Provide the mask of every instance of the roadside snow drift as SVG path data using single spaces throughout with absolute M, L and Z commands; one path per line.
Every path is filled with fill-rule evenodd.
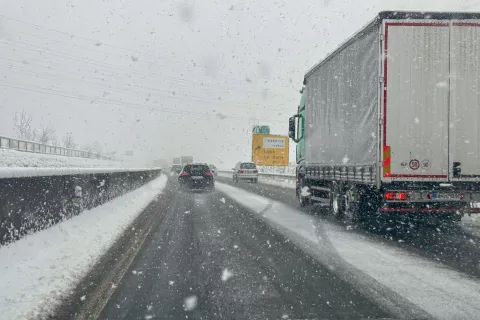
M 122 165 L 119 161 L 109 160 L 103 160 L 86 158 L 62 156 L 61 155 L 45 154 L 25 152 L 7 149 L 0 149 L 0 167 L 37 167 L 41 168 L 58 167 L 80 167 L 84 168 L 91 167 L 117 167 Z
M 423 312 L 437 319 L 480 319 L 480 282 L 475 279 L 440 264 L 381 242 L 377 239 L 349 231 L 344 228 L 269 199 L 248 192 L 244 190 L 217 182 L 216 188 L 235 201 L 255 212 L 268 223 L 293 241 L 321 263 L 326 264 L 339 273 L 344 273 L 343 278 L 347 278 L 363 293 L 371 296 L 377 303 L 382 304 L 401 318 L 418 318 Z
M 0 249 L 0 319 L 11 319 L 40 318 L 45 316 L 54 309 L 61 298 L 72 290 L 78 282 L 109 248 L 138 215 L 164 188 L 168 179 L 163 175 L 146 185 L 91 210 L 83 212 L 78 216 L 60 223 L 48 229 L 36 233 Z
M 265 176 L 259 175 L 258 181 L 259 183 L 271 185 L 280 187 L 285 188 L 294 189 L 296 188 L 295 181 L 294 179 L 289 179 L 280 177 L 270 176 Z M 219 177 L 228 178 L 232 179 L 232 175 L 231 173 L 219 172 L 218 175 Z

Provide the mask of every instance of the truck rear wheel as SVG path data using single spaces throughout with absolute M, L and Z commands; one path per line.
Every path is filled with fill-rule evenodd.
M 345 214 L 345 194 L 342 186 L 335 182 L 332 184 L 330 200 L 331 198 L 331 206 L 332 212 L 335 218 L 340 219 L 344 218 Z
M 351 218 L 352 222 L 356 222 L 370 224 L 378 220 L 379 216 L 378 210 L 380 205 L 380 195 L 374 190 L 364 187 L 352 186 L 346 190 L 344 195 L 345 203 L 345 215 Z
M 308 189 L 308 186 L 305 186 L 302 178 L 299 178 L 299 181 L 297 185 L 296 191 L 297 197 L 300 207 L 305 207 L 310 205 L 311 203 L 310 199 L 309 197 L 304 195 L 304 188 L 307 187 Z

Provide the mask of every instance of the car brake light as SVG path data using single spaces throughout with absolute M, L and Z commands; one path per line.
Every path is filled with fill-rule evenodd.
M 206 172 L 205 175 L 206 176 L 212 177 L 213 176 L 212 172 Z
M 385 195 L 385 199 L 388 200 L 406 200 L 407 198 L 407 193 L 405 192 L 386 192 Z
M 258 170 L 254 170 L 253 173 L 258 173 Z
M 182 177 L 187 176 L 189 176 L 189 173 L 185 172 L 183 172 L 179 175 Z
M 244 173 L 244 170 L 238 170 L 237 173 L 242 174 Z

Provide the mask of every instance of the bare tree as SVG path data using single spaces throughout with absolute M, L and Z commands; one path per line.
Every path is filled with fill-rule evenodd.
M 52 127 L 50 123 L 48 126 L 43 126 L 39 129 L 38 136 L 38 141 L 42 143 L 46 144 L 52 141 L 52 142 L 55 131 L 53 127 Z
M 98 154 L 102 154 L 103 148 L 101 144 L 97 141 L 93 141 L 95 142 L 85 144 L 82 148 L 84 150 L 93 153 Z
M 27 138 L 32 141 L 37 141 L 38 137 L 38 130 L 37 128 L 33 128 L 31 132 L 30 138 Z
M 93 152 L 98 154 L 102 154 L 103 148 L 101 144 L 97 141 L 94 141 L 92 145 L 92 150 Z
M 54 134 L 56 133 L 52 133 L 50 140 L 51 144 L 51 145 L 55 146 L 59 146 L 60 144 L 56 135 Z
M 70 132 L 65 135 L 63 140 L 64 146 L 65 147 L 70 149 L 74 149 L 77 146 L 74 140 L 72 133 Z
M 16 112 L 13 121 L 14 128 L 20 138 L 28 140 L 32 140 L 33 129 L 32 128 L 32 119 L 25 111 L 24 109 L 21 113 Z

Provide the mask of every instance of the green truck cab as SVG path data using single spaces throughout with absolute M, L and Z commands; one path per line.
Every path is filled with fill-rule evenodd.
M 300 91 L 301 95 L 300 104 L 299 104 L 297 113 L 289 119 L 289 136 L 296 144 L 296 163 L 299 164 L 305 157 L 305 99 L 304 88 Z

